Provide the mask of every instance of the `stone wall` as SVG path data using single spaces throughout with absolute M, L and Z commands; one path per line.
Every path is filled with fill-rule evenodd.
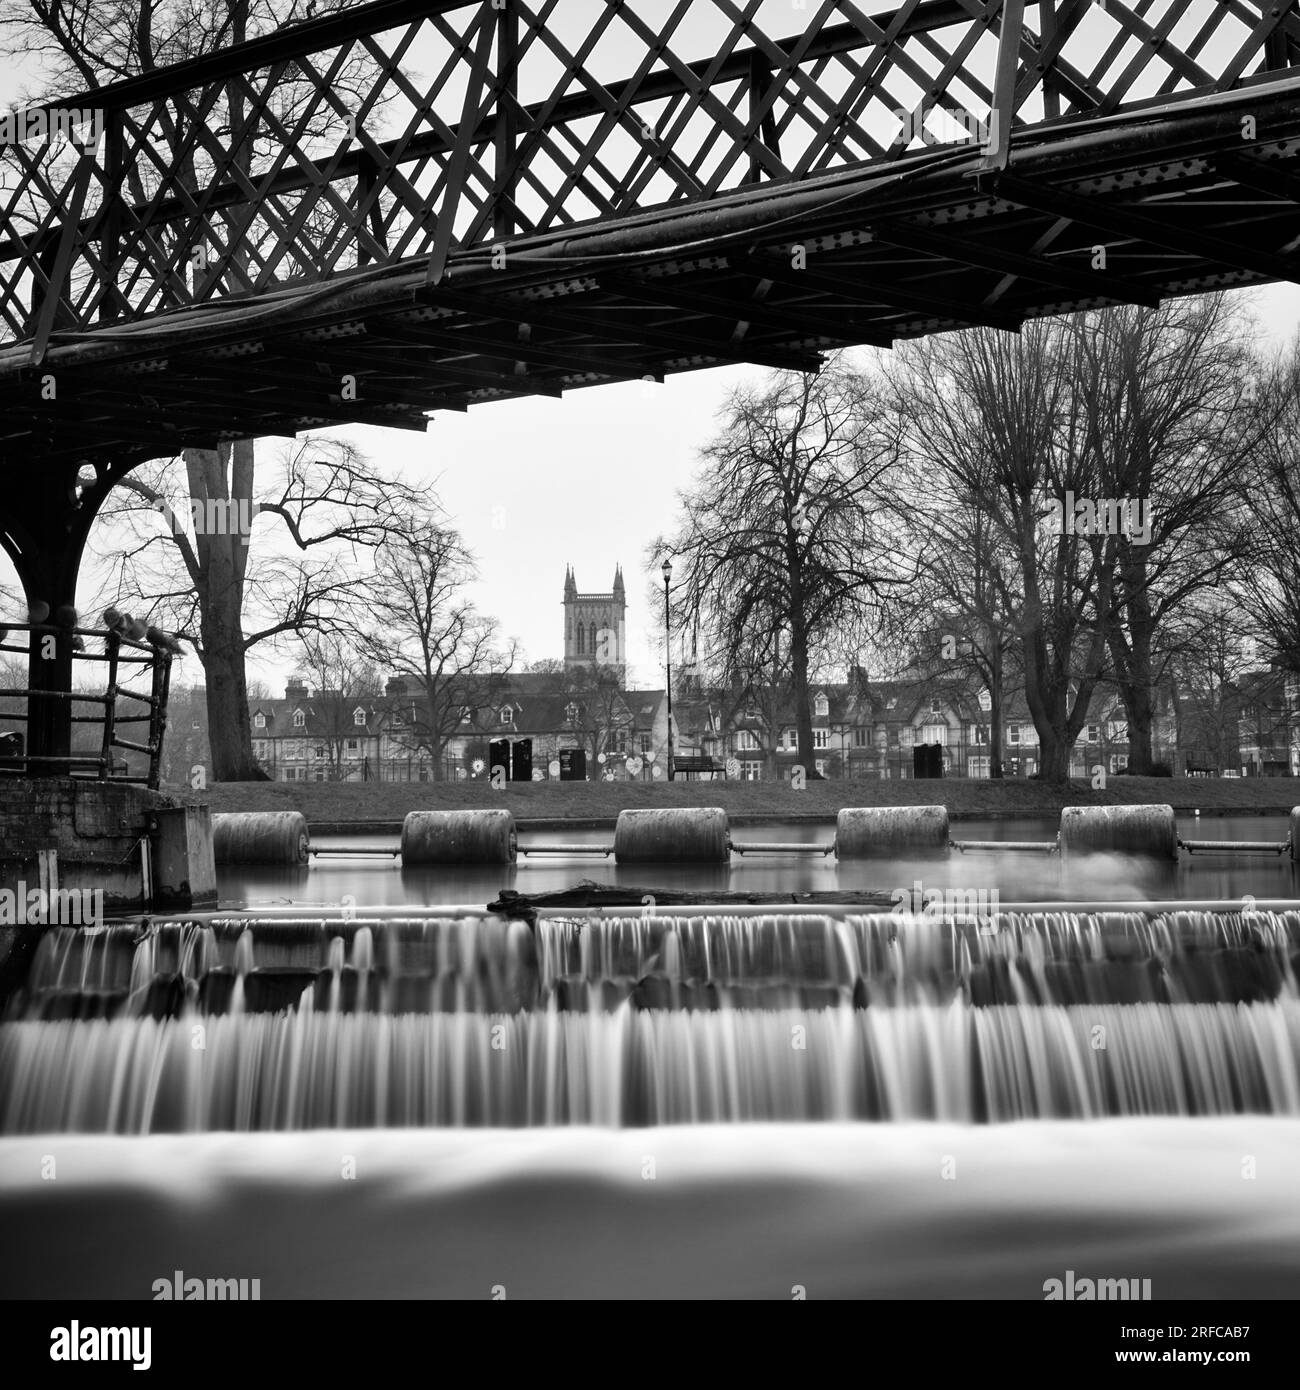
M 147 910 L 155 904 L 147 896 L 141 843 L 151 841 L 155 858 L 165 865 L 166 888 L 161 906 L 192 906 L 215 901 L 215 879 L 205 855 L 202 827 L 207 808 L 197 808 L 200 816 L 161 817 L 158 813 L 183 807 L 177 798 L 129 784 L 74 779 L 0 780 L 0 887 L 15 890 L 20 883 L 32 888 L 39 885 L 38 852 L 53 849 L 58 855 L 58 884 L 61 889 L 103 890 L 106 914 Z M 181 837 L 180 855 L 192 854 L 194 863 L 177 865 L 176 835 Z

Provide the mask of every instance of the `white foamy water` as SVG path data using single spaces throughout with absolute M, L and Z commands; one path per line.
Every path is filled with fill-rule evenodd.
M 1300 1120 L 1232 1118 L 965 1126 L 948 1124 L 695 1126 L 637 1130 L 384 1130 L 133 1138 L 43 1136 L 0 1141 L 0 1222 L 22 1258 L 0 1262 L 2 1296 L 150 1298 L 154 1281 L 174 1275 L 259 1278 L 264 1300 L 287 1297 L 520 1298 L 772 1298 L 889 1297 L 1042 1299 L 1044 1281 L 1065 1276 L 1151 1279 L 1153 1298 L 1294 1298 L 1300 1295 Z M 55 1182 L 40 1178 L 49 1158 L 58 1165 Z

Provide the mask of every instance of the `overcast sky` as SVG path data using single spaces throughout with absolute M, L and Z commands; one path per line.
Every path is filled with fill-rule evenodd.
M 341 429 L 374 459 L 418 480 L 435 480 L 446 507 L 479 559 L 483 577 L 476 589 L 481 608 L 500 619 L 504 633 L 520 638 L 528 660 L 563 655 L 562 592 L 566 564 L 573 564 L 580 590 L 605 591 L 611 586 L 616 563 L 623 565 L 628 599 L 628 650 L 632 678 L 645 685 L 662 683 L 662 603 L 648 607 L 646 550 L 656 536 L 676 526 L 679 491 L 691 484 L 699 450 L 717 431 L 728 394 L 739 382 L 763 379 L 764 369 L 740 366 L 670 376 L 663 385 L 627 382 L 568 392 L 563 399 L 535 399 L 471 407 L 466 414 L 438 414 L 425 436 L 371 428 Z M 1264 330 L 1278 346 L 1292 337 L 1300 320 L 1300 286 L 1275 286 L 1251 292 Z M 258 671 L 278 689 L 288 665 L 264 662 Z

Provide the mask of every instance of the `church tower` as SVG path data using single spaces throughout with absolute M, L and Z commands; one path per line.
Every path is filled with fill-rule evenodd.
M 566 567 L 563 604 L 565 612 L 565 673 L 596 666 L 613 670 L 621 686 L 626 676 L 626 600 L 621 565 L 616 570 L 612 591 L 605 593 L 579 593 L 572 567 Z

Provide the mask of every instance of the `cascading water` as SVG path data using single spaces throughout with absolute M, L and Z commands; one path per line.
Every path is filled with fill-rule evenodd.
M 490 915 L 346 921 L 233 919 L 47 932 L 0 1032 L 0 1132 L 152 1132 L 424 1126 L 632 1125 L 771 1120 L 1007 1120 L 1161 1115 L 1300 1114 L 1300 1007 L 1295 972 L 1300 913 L 1013 914 L 962 923 L 927 914 L 716 914 L 544 917 L 534 927 Z

